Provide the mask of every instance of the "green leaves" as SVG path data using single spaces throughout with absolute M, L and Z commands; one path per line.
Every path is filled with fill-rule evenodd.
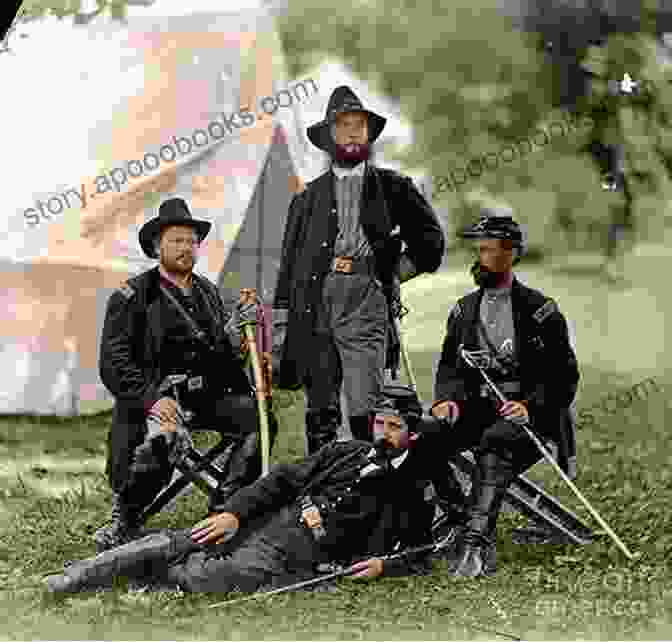
M 579 47 L 571 56 L 546 57 L 535 34 L 520 31 L 501 13 L 501 4 L 486 0 L 455 0 L 451 2 L 337 3 L 306 1 L 292 2 L 280 22 L 281 37 L 295 76 L 326 58 L 339 58 L 376 89 L 399 103 L 403 116 L 414 125 L 414 144 L 400 159 L 407 167 L 424 167 L 436 179 L 465 171 L 470 160 L 526 139 L 544 122 L 551 122 L 560 96 L 580 92 L 579 65 L 596 74 L 587 96 L 576 99 L 576 108 L 595 122 L 580 134 L 552 141 L 545 149 L 466 180 L 464 186 L 434 194 L 440 205 L 450 206 L 451 220 L 458 224 L 471 215 L 468 200 L 477 193 L 518 204 L 522 222 L 544 219 L 539 232 L 530 238 L 532 249 L 561 252 L 584 250 L 615 251 L 609 247 L 608 228 L 625 207 L 633 217 L 643 239 L 657 236 L 662 218 L 654 215 L 672 195 L 672 185 L 667 172 L 672 171 L 672 90 L 662 70 L 659 47 L 651 34 L 610 35 L 602 46 Z M 622 192 L 607 193 L 602 190 L 601 170 L 584 148 L 590 140 L 623 146 L 626 156 L 625 171 L 635 203 L 629 206 Z M 579 3 L 545 3 L 546 10 L 531 22 L 565 25 L 577 42 L 587 38 L 582 23 L 586 7 Z M 626 72 L 647 91 L 613 97 L 608 93 L 609 81 L 622 80 Z M 531 17 L 537 3 L 521 3 L 520 16 Z M 638 16 L 639 0 L 618 11 Z M 566 17 L 561 23 L 553 19 L 558 11 Z

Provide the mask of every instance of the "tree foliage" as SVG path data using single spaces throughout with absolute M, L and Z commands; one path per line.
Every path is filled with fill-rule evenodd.
M 123 21 L 126 17 L 127 6 L 138 3 L 131 0 L 96 0 L 96 9 L 91 12 L 82 12 L 83 0 L 24 0 L 19 9 L 15 20 L 8 32 L 0 52 L 11 52 L 9 40 L 14 35 L 18 26 L 38 20 L 47 16 L 53 16 L 60 19 L 72 18 L 75 23 L 80 24 L 86 23 L 98 16 L 105 13 L 115 19 Z
M 327 0 L 292 1 L 281 19 L 281 36 L 295 76 L 326 58 L 339 58 L 378 90 L 399 102 L 404 114 L 414 126 L 415 141 L 403 159 L 409 167 L 425 166 L 434 177 L 443 177 L 485 152 L 496 152 L 509 143 L 530 139 L 538 128 L 560 119 L 560 113 L 570 109 L 577 119 L 590 115 L 593 125 L 556 140 L 549 146 L 471 180 L 462 192 L 443 194 L 440 199 L 451 206 L 450 222 L 461 224 L 477 201 L 502 197 L 514 205 L 528 226 L 532 244 L 544 250 L 586 248 L 613 251 L 611 231 L 618 222 L 625 228 L 635 220 L 642 237 L 654 235 L 669 195 L 671 102 L 667 73 L 660 63 L 659 34 L 672 30 L 672 8 L 644 0 L 623 2 L 580 0 L 450 0 L 368 2 L 353 0 L 335 5 Z M 606 90 L 627 73 L 647 89 L 639 97 Z M 614 192 L 602 189 L 606 173 L 612 169 L 620 151 L 625 187 Z M 602 57 L 600 74 L 589 73 L 591 58 Z

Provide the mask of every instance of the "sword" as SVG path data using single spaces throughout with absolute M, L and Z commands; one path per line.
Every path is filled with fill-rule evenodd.
M 244 333 L 248 344 L 254 374 L 257 404 L 259 412 L 260 424 L 261 453 L 262 457 L 262 477 L 268 474 L 270 467 L 270 434 L 267 401 L 267 389 L 266 380 L 262 368 L 257 348 L 255 332 L 257 321 L 252 321 L 242 320 L 240 326 Z M 255 292 L 255 297 L 257 304 L 261 303 Z
M 602 527 L 609 535 L 629 560 L 634 559 L 634 556 L 618 536 L 609 526 L 562 469 L 553 457 L 544 446 L 539 438 L 534 434 L 530 428 L 531 423 L 528 417 L 524 423 L 518 424 L 526 433 L 535 444 L 544 457 L 556 471 Z M 472 357 L 474 356 L 461 345 L 458 349 L 458 352 L 462 358 L 469 366 L 478 370 L 488 386 L 502 404 L 507 403 L 508 400 L 497 387 L 483 369 Z
M 314 586 L 331 580 L 350 575 L 359 570 L 357 563 L 327 574 L 322 575 L 268 591 L 263 591 L 252 594 L 252 595 L 216 603 L 207 608 L 212 608 L 254 600 L 264 597 L 270 597 L 281 594 Z M 411 555 L 426 552 L 430 555 L 434 554 L 445 548 L 453 542 L 456 536 L 455 531 L 451 531 L 436 542 L 390 554 L 383 556 L 371 556 L 387 561 L 398 559 Z

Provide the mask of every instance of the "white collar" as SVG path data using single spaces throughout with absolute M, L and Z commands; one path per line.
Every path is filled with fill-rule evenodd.
M 396 469 L 404 462 L 408 455 L 409 452 L 407 448 L 401 455 L 394 458 L 390 461 L 391 465 Z M 367 456 L 371 458 L 376 454 L 376 449 L 372 447 Z
M 489 288 L 485 289 L 485 294 L 486 298 L 491 299 L 506 299 L 511 297 L 511 287 L 505 287 L 503 288 Z
M 408 449 L 407 449 L 400 455 L 391 460 L 391 465 L 396 469 L 404 462 L 407 457 L 409 453 Z
M 340 167 L 332 163 L 332 170 L 338 179 L 342 178 L 346 176 L 364 176 L 365 166 L 366 168 L 366 162 L 362 160 L 359 164 L 352 168 L 348 168 Z

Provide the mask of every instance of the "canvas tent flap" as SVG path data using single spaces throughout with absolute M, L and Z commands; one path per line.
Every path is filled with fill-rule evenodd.
M 143 256 L 137 240 L 141 225 L 155 215 L 160 201 L 177 195 L 186 199 L 194 216 L 214 223 L 195 270 L 220 283 L 222 274 L 238 273 L 273 294 L 278 265 L 275 248 L 281 244 L 291 189 L 302 172 L 300 100 L 267 116 L 259 108 L 259 101 L 288 87 L 278 42 L 270 16 L 258 10 L 232 14 L 130 17 L 126 24 L 103 20 L 75 28 L 60 24 L 64 37 L 73 31 L 80 51 L 77 77 L 68 79 L 68 92 L 72 97 L 103 93 L 103 100 L 73 101 L 80 144 L 68 156 L 70 179 L 65 178 L 58 144 L 40 150 L 42 172 L 13 190 L 7 231 L 0 239 L 0 263 L 3 273 L 0 366 L 17 374 L 0 396 L 0 413 L 77 414 L 79 401 L 100 399 L 105 393 L 98 375 L 99 341 L 107 298 L 125 279 L 156 264 Z M 174 163 L 162 160 L 153 172 L 145 166 L 141 175 L 132 177 L 129 161 L 141 161 L 148 152 L 167 159 L 170 153 L 159 154 L 163 146 L 179 147 L 176 138 L 194 139 L 194 131 L 217 132 L 187 154 L 177 153 Z M 54 211 L 62 203 L 62 210 L 29 226 L 25 211 L 49 200 Z M 31 85 L 23 84 L 3 99 L 16 105 L 31 104 Z M 255 248 L 273 258 L 250 271 L 243 257 Z M 114 168 L 127 169 L 124 184 L 105 189 Z M 236 129 L 242 118 L 230 118 L 243 107 L 255 115 L 252 123 Z M 44 76 L 59 68 L 56 49 Z M 215 122 L 224 123 L 224 113 L 235 130 L 207 126 Z M 64 181 L 54 186 L 52 174 Z M 26 127 L 33 114 L 26 110 Z M 35 77 L 34 86 L 47 78 Z

